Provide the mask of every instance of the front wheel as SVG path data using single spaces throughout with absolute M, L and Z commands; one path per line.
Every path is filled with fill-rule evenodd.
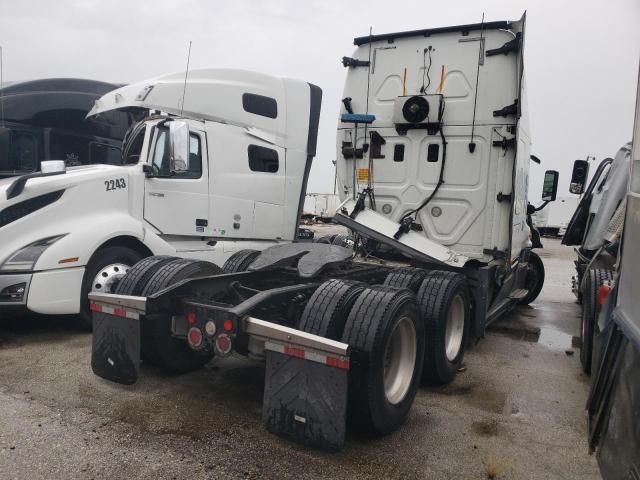
M 544 283 L 545 275 L 544 265 L 540 257 L 535 253 L 531 251 L 529 254 L 529 258 L 527 267 L 527 271 L 525 279 L 525 289 L 527 290 L 527 294 L 517 302 L 521 305 L 527 305 L 535 300 L 541 292 Z
M 112 293 L 119 281 L 123 278 L 130 268 L 143 257 L 140 253 L 132 249 L 125 247 L 116 246 L 105 248 L 97 251 L 90 260 L 85 270 L 81 290 L 80 313 L 78 317 L 78 321 L 82 328 L 90 331 L 92 328 L 92 315 L 89 306 L 88 294 L 93 291 L 104 293 Z

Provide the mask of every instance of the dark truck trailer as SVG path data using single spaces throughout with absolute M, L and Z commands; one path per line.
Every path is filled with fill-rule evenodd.
M 124 111 L 107 112 L 102 115 L 85 119 L 97 99 L 122 85 L 92 80 L 67 78 L 54 78 L 13 83 L 0 90 L 0 178 L 31 173 L 40 170 L 40 161 L 53 160 L 64 160 L 68 167 L 89 164 L 120 164 L 122 139 L 133 120 L 133 115 Z
M 640 261 L 638 246 L 640 242 L 640 82 L 637 95 L 633 143 L 631 154 L 631 178 L 623 206 L 624 221 L 615 270 L 606 276 L 601 274 L 604 270 L 599 269 L 589 270 L 588 283 L 591 296 L 596 298 L 596 311 L 601 308 L 601 314 L 595 317 L 597 329 L 601 332 L 595 336 L 592 370 L 593 382 L 587 406 L 589 422 L 589 452 L 595 452 L 602 476 L 605 480 L 614 479 L 640 479 L 640 305 L 639 294 L 640 276 L 638 268 Z M 593 299 L 585 296 L 582 303 L 590 310 Z

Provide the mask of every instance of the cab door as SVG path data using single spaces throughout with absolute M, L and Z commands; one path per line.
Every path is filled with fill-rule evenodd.
M 149 160 L 151 172 L 145 183 L 144 219 L 165 235 L 194 236 L 204 236 L 207 231 L 209 210 L 208 192 L 207 144 L 204 132 L 191 129 L 189 133 L 189 163 L 187 169 L 181 172 L 171 172 L 169 164 L 169 129 L 167 125 L 160 125 L 154 129 Z

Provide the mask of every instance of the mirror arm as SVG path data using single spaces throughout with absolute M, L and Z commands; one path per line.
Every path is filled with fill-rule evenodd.
M 542 205 L 538 207 L 534 207 L 534 211 L 536 212 L 541 210 L 547 206 L 550 202 L 551 201 L 544 201 Z

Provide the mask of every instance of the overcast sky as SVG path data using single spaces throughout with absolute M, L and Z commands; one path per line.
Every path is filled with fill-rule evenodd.
M 479 22 L 484 11 L 486 20 L 516 20 L 527 10 L 525 61 L 534 152 L 543 160 L 543 167 L 532 165 L 531 201 L 538 200 L 543 169 L 560 169 L 560 195 L 567 193 L 572 160 L 594 154 L 598 159 L 614 155 L 618 148 L 631 137 L 640 47 L 640 0 L 474 0 L 418 1 L 272 0 L 268 1 L 128 0 L 91 1 L 83 0 L 0 0 L 0 43 L 4 51 L 4 80 L 19 80 L 48 77 L 79 77 L 126 83 L 184 69 L 189 39 L 193 41 L 191 67 L 234 67 L 299 78 L 319 85 L 324 92 L 318 153 L 312 171 L 308 192 L 332 191 L 333 169 L 331 162 L 335 157 L 335 129 L 345 72 L 339 60 L 353 51 L 353 37 L 367 35 L 371 25 L 374 33 L 380 33 Z

